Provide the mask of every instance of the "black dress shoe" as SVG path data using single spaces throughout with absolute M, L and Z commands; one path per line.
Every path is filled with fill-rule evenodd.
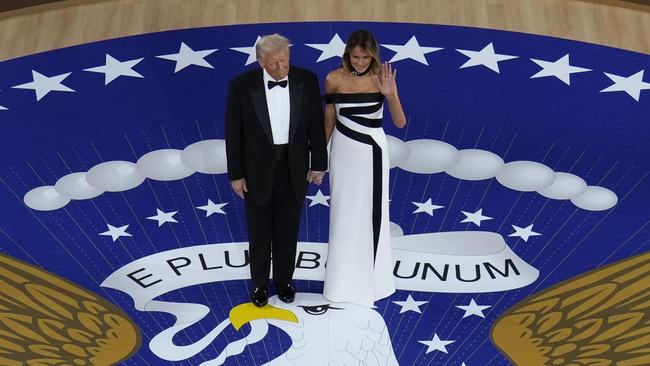
M 258 287 L 254 287 L 254 288 L 250 295 L 251 301 L 255 306 L 260 307 L 265 306 L 268 302 L 268 290 L 265 288 Z
M 280 300 L 286 303 L 291 303 L 294 301 L 295 297 L 295 292 L 296 292 L 291 283 L 284 283 L 286 284 L 277 285 L 278 297 Z

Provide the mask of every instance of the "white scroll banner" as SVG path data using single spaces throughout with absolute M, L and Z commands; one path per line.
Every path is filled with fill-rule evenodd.
M 394 277 L 397 288 L 401 290 L 450 293 L 476 293 L 505 291 L 523 287 L 535 281 L 539 275 L 539 271 L 517 256 L 507 245 L 501 235 L 492 232 L 464 231 L 420 234 L 395 237 L 391 238 Z M 133 298 L 136 310 L 147 310 L 147 304 L 160 295 L 179 289 L 201 284 L 224 281 L 249 279 L 248 256 L 248 242 L 201 245 L 169 250 L 144 257 L 129 263 L 117 270 L 104 280 L 101 286 L 123 291 Z M 327 253 L 327 243 L 299 242 L 297 250 L 295 280 L 324 280 Z

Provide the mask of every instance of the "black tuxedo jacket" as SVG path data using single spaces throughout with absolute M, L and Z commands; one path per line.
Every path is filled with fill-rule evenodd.
M 273 141 L 263 79 L 263 69 L 259 68 L 240 75 L 231 81 L 226 108 L 226 146 L 228 175 L 231 180 L 245 178 L 248 191 L 246 198 L 260 204 L 266 204 L 271 196 L 276 161 L 273 149 Z M 323 122 L 323 115 L 318 80 L 315 74 L 299 67 L 290 66 L 289 76 L 290 116 L 288 161 L 292 188 L 297 200 L 304 200 L 307 187 L 306 177 L 309 170 L 322 171 L 327 170 L 327 155 Z

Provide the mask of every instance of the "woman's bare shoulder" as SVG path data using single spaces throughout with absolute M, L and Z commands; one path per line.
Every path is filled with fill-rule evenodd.
M 339 68 L 330 72 L 326 75 L 325 82 L 326 88 L 328 93 L 331 93 L 335 91 L 343 84 L 345 84 L 345 78 L 346 74 L 343 68 Z
M 346 74 L 343 68 L 339 68 L 329 72 L 326 77 L 326 81 L 332 81 L 334 82 L 339 81 L 346 76 Z

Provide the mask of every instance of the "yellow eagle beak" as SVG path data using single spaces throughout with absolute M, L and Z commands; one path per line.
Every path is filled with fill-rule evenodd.
M 243 303 L 232 308 L 229 314 L 229 318 L 231 323 L 236 330 L 238 330 L 245 324 L 253 320 L 262 319 L 273 319 L 287 321 L 297 323 L 299 322 L 297 316 L 291 311 L 275 307 L 268 304 L 262 307 L 258 307 L 250 303 Z

